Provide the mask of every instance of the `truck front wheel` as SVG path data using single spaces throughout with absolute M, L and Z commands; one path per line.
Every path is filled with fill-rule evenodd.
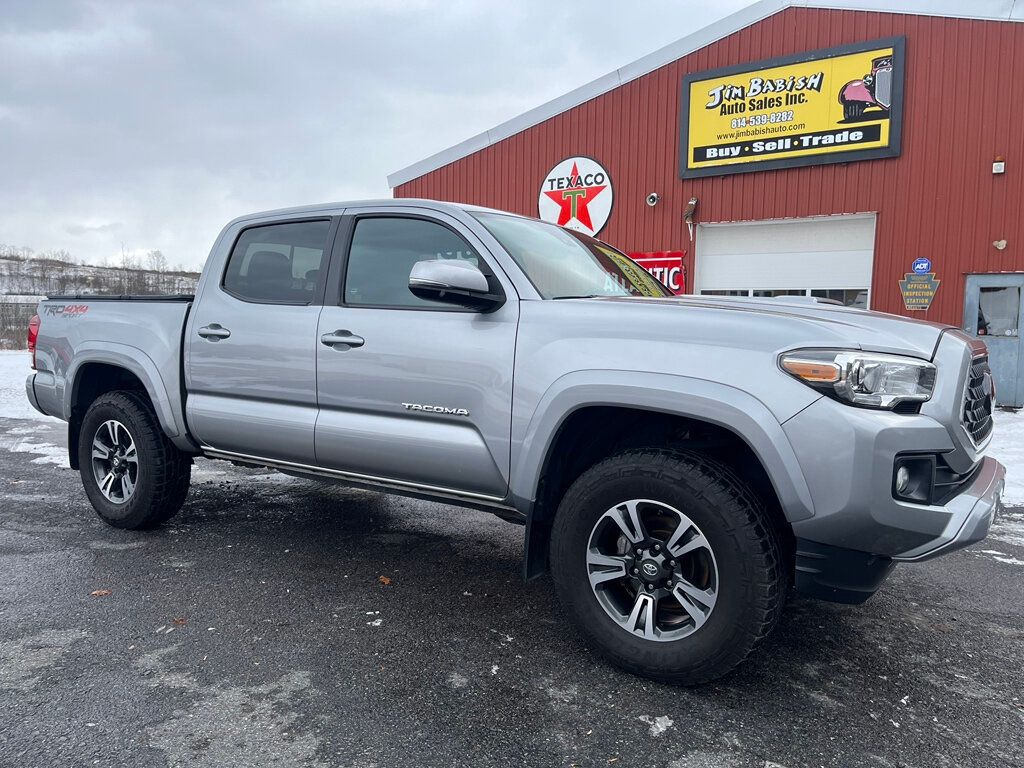
M 574 624 L 599 652 L 628 671 L 653 679 L 694 685 L 720 677 L 738 665 L 773 628 L 781 613 L 788 584 L 778 538 L 761 501 L 727 466 L 686 451 L 633 450 L 605 459 L 581 475 L 564 495 L 554 520 L 550 548 L 552 576 L 559 596 Z
M 171 518 L 183 504 L 190 485 L 191 459 L 175 447 L 163 432 L 149 403 L 137 393 L 128 391 L 106 393 L 92 403 L 83 419 L 78 446 L 79 469 L 87 496 L 98 515 L 111 526 L 127 529 L 140 529 L 154 527 Z
M 844 121 L 848 122 L 859 120 L 864 116 L 866 105 L 861 102 L 843 102 Z

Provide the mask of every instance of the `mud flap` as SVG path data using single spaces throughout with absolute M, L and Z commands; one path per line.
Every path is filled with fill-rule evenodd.
M 548 570 L 549 543 L 551 531 L 551 520 L 539 520 L 536 515 L 530 514 L 526 524 L 523 564 L 523 579 L 528 582 L 543 576 Z

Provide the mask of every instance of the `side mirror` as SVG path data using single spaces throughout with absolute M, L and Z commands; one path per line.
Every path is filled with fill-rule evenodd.
M 443 260 L 426 260 L 415 263 L 412 268 L 409 279 L 409 289 L 416 296 L 423 299 L 442 302 L 484 311 L 495 310 L 505 302 L 503 294 L 491 292 L 487 276 L 475 265 L 465 260 L 451 259 Z

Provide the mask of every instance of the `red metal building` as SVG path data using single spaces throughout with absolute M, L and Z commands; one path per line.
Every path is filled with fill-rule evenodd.
M 612 203 L 599 237 L 627 252 L 684 252 L 685 292 L 748 295 L 803 293 L 956 325 L 988 337 L 1004 402 L 1021 405 L 1024 398 L 1024 355 L 1019 336 L 1024 257 L 1024 8 L 996 0 L 974 0 L 957 16 L 937 15 L 932 2 L 897 2 L 873 11 L 862 2 L 795 2 L 764 0 L 582 88 L 388 177 L 396 197 L 422 197 L 467 202 L 545 218 L 545 195 L 554 200 L 560 187 L 586 189 L 547 212 L 567 216 L 569 202 Z

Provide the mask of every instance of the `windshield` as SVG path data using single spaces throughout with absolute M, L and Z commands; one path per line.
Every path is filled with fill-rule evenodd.
M 623 254 L 595 238 L 536 220 L 507 215 L 487 213 L 473 213 L 510 254 L 544 299 L 558 299 L 600 296 L 671 296 L 670 291 L 640 266 Z

